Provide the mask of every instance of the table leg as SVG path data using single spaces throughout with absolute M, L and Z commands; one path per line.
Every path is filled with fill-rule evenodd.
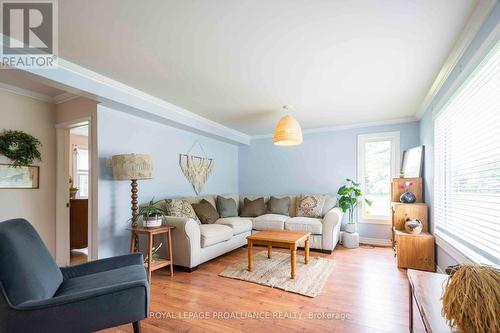
M 168 231 L 168 235 L 169 253 L 169 260 L 171 261 L 170 268 L 170 274 L 172 278 L 173 276 L 173 256 L 172 247 L 171 234 L 171 230 Z
M 270 245 L 268 245 L 268 259 L 271 259 L 272 251 L 272 246 Z
M 130 249 L 130 253 L 134 253 L 135 251 L 135 233 L 133 232 L 131 232 L 131 238 Z
M 153 240 L 153 236 L 150 232 L 148 239 L 148 257 L 147 264 L 148 276 L 148 280 L 151 284 L 151 276 L 152 268 L 151 263 L 152 265 L 152 252 Z
M 290 247 L 291 255 L 291 278 L 294 279 L 295 279 L 296 275 L 296 258 L 297 248 L 296 246 L 292 246 Z
M 309 237 L 308 237 L 305 242 L 305 264 L 308 264 L 309 258 L 309 241 L 310 243 Z
M 248 243 L 248 271 L 252 272 L 252 259 L 253 261 L 252 250 L 253 246 L 252 241 L 249 240 Z

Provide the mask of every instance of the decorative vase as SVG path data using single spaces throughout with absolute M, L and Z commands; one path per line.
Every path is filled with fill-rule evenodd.
M 155 216 L 153 217 L 143 217 L 143 219 L 142 223 L 143 227 L 153 228 L 154 227 L 160 227 L 162 224 L 162 217 L 160 216 Z
M 414 203 L 416 202 L 416 198 L 415 194 L 414 194 L 408 190 L 406 190 L 400 197 L 400 202 L 403 203 Z
M 345 226 L 345 231 L 348 233 L 355 233 L 356 231 L 356 223 L 347 223 Z
M 416 219 L 409 219 L 409 217 L 406 221 L 404 226 L 407 233 L 414 234 L 420 234 L 423 226 L 420 220 Z

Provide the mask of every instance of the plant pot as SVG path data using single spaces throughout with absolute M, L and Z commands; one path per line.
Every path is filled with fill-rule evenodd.
M 69 193 L 70 199 L 75 199 L 76 197 L 76 195 L 78 191 L 78 189 L 76 190 L 69 190 Z
M 357 227 L 356 223 L 347 223 L 345 226 L 345 231 L 348 233 L 355 233 L 357 229 Z
M 153 228 L 154 227 L 160 227 L 162 224 L 162 217 L 160 216 L 156 216 L 154 217 L 143 217 L 143 222 L 142 220 L 143 227 Z
M 400 197 L 400 202 L 403 203 L 415 203 L 416 201 L 416 197 L 413 193 L 409 191 L 405 191 Z
M 344 232 L 342 234 L 342 246 L 344 246 L 346 248 L 355 248 L 359 247 L 359 234 L 355 232 L 352 233 Z

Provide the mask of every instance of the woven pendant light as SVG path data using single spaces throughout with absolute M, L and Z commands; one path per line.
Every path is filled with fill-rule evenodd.
M 300 125 L 296 119 L 289 115 L 286 115 L 280 119 L 275 128 L 274 135 L 274 144 L 281 146 L 289 146 L 300 145 L 303 141 L 302 135 L 302 131 Z M 288 111 L 291 108 L 288 106 L 284 106 L 283 108 Z

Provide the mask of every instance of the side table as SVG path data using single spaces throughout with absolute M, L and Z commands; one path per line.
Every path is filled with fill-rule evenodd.
M 170 274 L 173 278 L 173 257 L 171 235 L 171 231 L 175 227 L 165 226 L 160 227 L 151 228 L 145 227 L 132 227 L 127 229 L 131 231 L 131 239 L 130 252 L 133 253 L 135 246 L 135 235 L 144 234 L 148 236 L 148 254 L 147 261 L 145 265 L 148 275 L 148 280 L 151 284 L 151 272 L 163 267 L 170 266 Z M 162 258 L 155 261 L 152 260 L 153 248 L 153 240 L 155 235 L 165 235 L 165 241 L 168 242 L 168 246 L 169 258 Z

